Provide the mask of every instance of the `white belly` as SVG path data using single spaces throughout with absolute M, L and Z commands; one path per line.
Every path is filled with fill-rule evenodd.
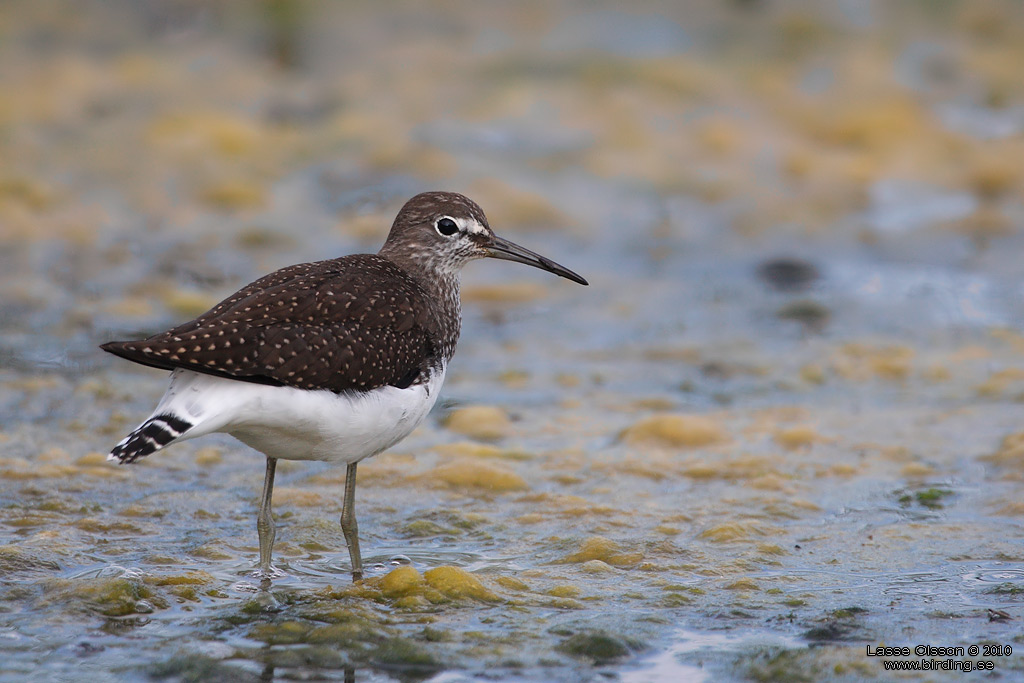
M 335 394 L 327 390 L 313 391 L 241 382 L 177 370 L 165 401 L 194 418 L 197 426 L 186 436 L 190 438 L 213 432 L 226 432 L 267 456 L 283 459 L 353 463 L 382 452 L 405 438 L 421 423 L 435 403 L 445 376 L 445 367 L 433 372 L 428 382 L 403 389 L 388 386 L 366 392 Z

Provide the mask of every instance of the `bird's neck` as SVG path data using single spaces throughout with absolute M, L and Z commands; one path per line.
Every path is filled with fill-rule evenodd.
M 424 254 L 412 253 L 389 253 L 386 245 L 378 254 L 387 258 L 416 282 L 426 295 L 426 302 L 430 308 L 430 324 L 441 354 L 446 362 L 451 359 L 461 331 L 461 311 L 459 270 Z

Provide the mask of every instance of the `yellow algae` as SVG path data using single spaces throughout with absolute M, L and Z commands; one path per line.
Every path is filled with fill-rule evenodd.
M 982 197 L 990 199 L 995 199 L 1021 186 L 1024 181 L 1024 167 L 1014 155 L 1008 155 L 1004 147 L 1000 145 L 985 149 L 974 154 L 965 167 L 966 184 Z
M 464 301 L 494 304 L 498 303 L 505 304 L 521 304 L 536 301 L 548 295 L 549 288 L 534 282 L 517 282 L 497 285 L 478 285 L 462 288 L 461 297 Z
M 757 546 L 758 552 L 767 555 L 779 556 L 789 554 L 781 546 L 774 544 L 762 543 Z
M 168 606 L 165 600 L 154 594 L 150 588 L 137 579 L 118 578 L 98 579 L 51 580 L 46 582 L 44 589 L 47 600 L 81 600 L 91 609 L 105 616 L 114 617 L 153 612 L 155 607 L 164 607 Z
M 1024 334 L 1012 329 L 1002 328 L 993 328 L 990 333 L 993 338 L 1006 344 L 1013 350 L 1018 353 L 1024 353 Z M 979 358 L 987 358 L 991 356 L 991 351 Z
M 757 583 L 750 579 L 740 579 L 729 583 L 722 587 L 728 590 L 760 590 L 760 587 Z
M 214 577 L 207 572 L 196 570 L 177 575 L 165 576 L 154 576 L 146 577 L 145 581 L 150 584 L 159 586 L 204 585 L 214 581 Z
M 580 596 L 582 592 L 578 587 L 564 584 L 549 588 L 545 593 L 553 597 L 566 598 L 575 598 Z
M 228 210 L 235 210 L 257 208 L 265 204 L 265 191 L 262 186 L 251 182 L 239 180 L 221 181 L 205 188 L 200 193 L 200 199 L 206 203 L 216 208 Z
M 501 458 L 513 460 L 524 460 L 533 458 L 532 454 L 516 451 L 509 451 L 493 445 L 467 441 L 460 441 L 434 447 L 434 451 L 443 456 L 466 458 L 476 457 L 483 458 Z
M 407 595 L 395 599 L 393 603 L 394 607 L 401 609 L 418 609 L 443 602 L 444 598 L 438 593 L 432 590 L 428 590 L 422 595 Z
M 826 142 L 847 147 L 883 151 L 908 140 L 927 129 L 925 113 L 919 105 L 908 97 L 891 95 L 886 98 L 872 98 L 850 106 L 838 107 L 829 107 L 820 111 L 814 120 L 806 122 L 812 125 L 812 133 Z
M 584 498 L 573 496 L 562 496 L 555 500 L 552 500 L 552 504 L 561 507 L 554 513 L 558 516 L 564 518 L 574 518 L 589 515 L 608 516 L 620 512 L 612 506 L 597 504 L 593 503 Z M 595 489 L 594 493 L 599 493 Z
M 270 228 L 255 225 L 242 229 L 236 236 L 234 242 L 237 246 L 247 249 L 268 248 L 275 248 L 284 249 L 293 247 L 295 243 L 293 238 L 277 230 Z
M 682 471 L 685 476 L 695 479 L 712 479 L 716 478 L 730 480 L 756 478 L 771 474 L 778 459 L 760 456 L 742 456 L 737 458 L 728 459 L 700 460 L 693 460 L 686 463 Z
M 217 561 L 235 559 L 236 555 L 232 552 L 227 552 L 220 549 L 219 544 L 215 543 L 208 543 L 190 550 L 189 554 L 195 557 Z
M 897 445 L 886 445 L 880 444 L 866 443 L 864 444 L 856 444 L 855 448 L 860 448 L 866 450 L 870 449 L 877 451 L 880 457 L 892 462 L 905 462 L 912 461 L 916 457 L 912 451 L 905 446 Z
M 50 571 L 56 571 L 61 568 L 57 563 L 37 557 L 14 545 L 0 545 L 0 571 L 8 572 L 23 571 L 33 569 L 40 569 Z
M 685 476 L 696 479 L 710 479 L 723 476 L 724 468 L 708 463 L 695 463 L 686 467 L 683 472 Z
M 1021 389 L 1020 383 L 1024 382 L 1024 368 L 1008 368 L 992 373 L 986 381 L 976 387 L 975 390 L 979 396 L 986 397 L 997 397 L 1006 393 L 1009 388 L 1014 387 L 1019 390 Z
M 451 155 L 431 145 L 419 145 L 404 152 L 398 160 L 394 168 L 400 169 L 404 172 L 412 172 L 422 177 L 428 177 L 436 180 L 453 177 L 458 169 L 458 161 Z
M 595 559 L 584 562 L 581 567 L 581 570 L 587 573 L 596 574 L 606 573 L 616 571 L 611 565 L 604 561 Z M 570 595 L 566 597 L 574 597 L 576 596 Z
M 65 450 L 59 447 L 55 447 L 46 450 L 36 455 L 34 460 L 45 462 L 54 462 L 65 463 L 70 461 L 70 454 Z
M 177 114 L 165 116 L 154 122 L 150 129 L 150 135 L 153 140 L 159 143 L 167 142 L 177 148 L 196 148 L 201 152 L 213 150 L 226 156 L 239 156 L 256 148 L 266 137 L 265 132 L 252 122 L 229 114 L 198 112 Z
M 381 226 L 393 220 L 393 217 L 377 212 L 344 215 L 338 224 L 338 230 L 362 240 L 375 240 L 379 238 Z
M 675 473 L 675 469 L 667 458 L 649 455 L 642 458 L 636 457 L 627 457 L 613 467 L 616 472 L 647 478 L 655 481 L 659 481 Z
M 981 460 L 1005 467 L 1014 467 L 1019 468 L 1024 467 L 1024 431 L 1009 434 L 1004 437 L 998 450 L 991 454 L 979 457 Z
M 807 447 L 818 441 L 823 439 L 811 426 L 803 425 L 790 427 L 783 428 L 776 431 L 773 437 L 776 443 L 789 450 L 795 450 Z
M 273 494 L 273 498 L 275 505 L 294 505 L 300 507 L 315 507 L 324 504 L 324 497 L 318 493 L 296 487 L 275 487 Z
M 625 553 L 616 542 L 601 536 L 594 536 L 584 540 L 577 551 L 569 554 L 556 562 L 561 563 L 578 563 L 582 564 L 594 560 L 600 560 L 610 565 L 617 566 L 630 566 L 638 564 L 643 558 L 642 553 Z
M 833 369 L 841 376 L 847 379 L 862 381 L 874 376 L 891 380 L 903 380 L 910 374 L 915 353 L 914 349 L 906 346 L 875 346 L 859 343 L 849 343 L 842 346 L 832 362 Z
M 929 366 L 922 371 L 923 378 L 932 382 L 945 382 L 952 379 L 952 371 L 947 367 L 942 365 L 934 364 Z
M 436 467 L 422 476 L 425 480 L 460 489 L 496 492 L 521 491 L 530 488 L 525 480 L 513 471 L 500 466 L 468 459 L 462 459 Z
M 659 90 L 671 97 L 692 97 L 702 94 L 716 83 L 716 76 L 697 60 L 674 55 L 670 57 L 640 60 L 630 64 L 627 73 L 619 76 L 631 83 L 636 83 Z M 596 69 L 595 65 L 588 68 L 588 73 Z
M 708 528 L 698 534 L 700 538 L 714 542 L 724 542 L 747 541 L 766 536 L 774 532 L 774 528 L 767 525 L 757 520 L 748 519 L 719 524 Z
M 701 125 L 696 135 L 697 141 L 707 150 L 716 155 L 728 155 L 736 151 L 742 142 L 742 129 L 733 123 L 720 118 L 715 118 Z
M 75 464 L 81 467 L 104 466 L 107 464 L 107 454 L 94 451 L 86 454 L 75 461 Z
M 683 531 L 677 527 L 665 524 L 661 524 L 654 528 L 654 532 L 668 536 L 674 536 L 679 534 Z
M 87 517 L 73 521 L 73 526 L 86 532 L 110 534 L 108 533 L 137 534 L 142 533 L 142 529 L 138 526 L 129 522 L 119 520 L 105 522 L 95 518 Z
M 260 641 L 270 645 L 288 645 L 306 642 L 307 634 L 314 629 L 310 624 L 297 621 L 280 621 L 280 622 L 256 624 L 248 635 L 249 639 Z
M 1004 211 L 988 206 L 982 206 L 970 215 L 953 223 L 952 228 L 971 237 L 980 242 L 996 237 L 1006 236 L 1015 230 L 1015 223 Z
M 860 471 L 858 467 L 844 463 L 839 463 L 826 468 L 821 469 L 818 473 L 818 476 L 835 476 L 848 477 L 856 475 Z
M 555 375 L 555 380 L 562 388 L 574 388 L 580 386 L 582 382 L 581 378 L 577 375 L 572 374 L 570 373 L 562 372 Z
M 528 385 L 530 377 L 528 372 L 521 370 L 508 370 L 498 375 L 498 379 L 506 386 L 510 388 L 523 388 Z
M 38 181 L 23 177 L 0 178 L 0 203 L 16 202 L 33 211 L 39 211 L 47 208 L 52 204 L 54 196 L 51 190 Z
M 935 471 L 933 467 L 923 463 L 910 463 L 901 468 L 901 475 L 908 477 L 922 477 L 932 475 Z
M 486 441 L 495 441 L 508 436 L 511 431 L 511 422 L 504 410 L 495 406 L 470 406 L 452 411 L 444 421 L 444 426 L 450 430 L 468 437 Z
M 545 603 L 545 606 L 557 609 L 583 609 L 584 607 L 582 603 L 572 598 L 553 598 Z
M 103 306 L 106 311 L 114 315 L 132 318 L 145 317 L 153 314 L 153 307 L 151 302 L 146 298 L 132 296 L 105 303 Z
M 111 470 L 117 471 L 109 466 L 79 469 L 70 465 L 43 464 L 35 469 L 41 478 L 54 478 L 71 477 L 84 471 L 93 472 L 98 470 L 108 472 Z
M 692 347 L 658 347 L 645 350 L 643 354 L 645 359 L 653 361 L 669 361 L 696 365 L 701 361 L 702 353 L 700 349 Z
M 729 436 L 721 423 L 713 418 L 705 416 L 677 414 L 661 414 L 642 419 L 621 432 L 620 438 L 627 443 L 633 445 L 653 444 L 677 448 L 698 448 L 715 444 L 726 440 Z
M 574 222 L 571 217 L 561 211 L 542 195 L 515 187 L 493 176 L 474 181 L 472 188 L 474 198 L 479 194 L 481 205 L 488 205 L 488 216 L 493 220 L 495 225 L 512 226 L 521 229 L 540 228 L 547 230 L 559 230 L 572 226 Z
M 202 466 L 211 466 L 221 463 L 223 459 L 222 454 L 220 449 L 216 447 L 205 447 L 196 451 L 194 458 L 196 464 Z
M 528 584 L 520 580 L 513 577 L 509 577 L 500 577 L 496 579 L 496 583 L 506 589 L 523 592 L 531 590 Z
M 421 589 L 426 585 L 424 578 L 413 566 L 402 566 L 393 570 L 380 579 L 379 587 L 383 595 L 388 598 L 396 598 L 405 596 Z
M 799 372 L 800 377 L 803 381 L 812 384 L 819 385 L 824 383 L 826 379 L 824 370 L 818 365 L 812 364 L 802 366 Z
M 290 473 L 304 470 L 302 461 L 279 459 L 277 466 L 277 474 L 286 473 Z
M 761 490 L 780 491 L 791 491 L 792 489 L 786 479 L 774 473 L 770 473 L 751 479 L 748 484 L 750 487 Z
M 58 388 L 59 384 L 56 377 L 49 375 L 33 375 L 35 376 L 22 377 L 3 382 L 6 388 L 15 389 L 31 392 L 36 392 Z
M 75 388 L 75 394 L 88 394 L 95 398 L 104 400 L 114 398 L 115 395 L 114 388 L 111 383 L 98 378 L 95 378 L 83 381 Z
M 526 513 L 528 514 L 521 515 L 515 518 L 517 524 L 525 525 L 538 524 L 544 522 L 548 518 L 544 515 L 539 513 Z
M 192 290 L 178 289 L 163 290 L 161 297 L 164 305 L 173 313 L 181 317 L 194 318 L 209 310 L 217 302 L 217 298 L 213 297 L 206 293 Z
M 407 536 L 418 537 L 424 537 L 435 536 L 445 534 L 455 534 L 460 533 L 456 529 L 445 527 L 432 521 L 424 519 L 418 519 L 407 524 L 402 528 L 403 534 Z
M 148 518 L 158 519 L 163 517 L 167 514 L 161 510 L 157 510 L 138 504 L 132 504 L 122 508 L 117 511 L 118 516 L 123 517 Z
M 995 510 L 996 514 L 1003 516 L 1024 516 L 1024 501 L 1012 501 L 1002 505 Z
M 460 568 L 449 566 L 442 566 L 424 572 L 423 577 L 427 584 L 449 598 L 470 598 L 488 602 L 501 600 L 498 596 L 487 588 L 473 575 Z
M 190 585 L 181 585 L 179 586 L 172 586 L 169 588 L 169 592 L 176 597 L 183 601 L 194 602 L 200 602 L 200 599 L 195 587 Z
M 411 454 L 388 452 L 360 464 L 358 472 L 357 481 L 372 480 L 376 486 L 387 485 L 395 485 L 407 482 L 409 470 L 415 465 L 417 459 Z M 336 468 L 323 473 L 311 476 L 308 480 L 311 484 L 335 486 L 345 484 L 345 468 Z

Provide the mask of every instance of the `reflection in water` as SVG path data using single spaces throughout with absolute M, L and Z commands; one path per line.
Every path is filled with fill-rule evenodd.
M 714 660 L 732 652 L 770 648 L 784 648 L 788 649 L 807 648 L 802 640 L 765 631 L 745 630 L 738 632 L 699 632 L 682 629 L 673 633 L 671 637 L 672 645 L 655 655 L 641 659 L 636 665 L 620 671 L 619 678 L 624 683 L 645 683 L 649 681 L 682 681 L 697 683 L 721 679 L 721 673 L 705 670 L 703 661 Z

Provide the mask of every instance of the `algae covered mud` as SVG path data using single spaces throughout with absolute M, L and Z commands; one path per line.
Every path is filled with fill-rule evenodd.
M 482 676 L 508 680 L 947 680 L 951 669 L 890 672 L 891 662 L 989 662 L 1003 681 L 1023 677 L 1024 317 L 1018 251 L 1024 246 L 1024 87 L 1019 80 L 1024 23 L 1019 3 L 703 2 L 607 6 L 584 3 L 451 4 L 295 3 L 9 3 L 0 10 L 0 638 L 2 680 L 467 680 Z M 496 230 L 588 275 L 589 290 L 492 262 L 465 269 L 463 336 L 440 401 L 428 422 L 397 448 L 360 466 L 358 510 L 368 579 L 352 586 L 339 524 L 344 470 L 318 463 L 279 463 L 275 561 L 287 574 L 264 592 L 252 581 L 262 457 L 224 436 L 205 437 L 126 468 L 105 463 L 105 452 L 155 404 L 166 375 L 104 359 L 95 345 L 172 326 L 275 267 L 378 248 L 398 205 L 418 190 L 445 187 L 479 200 Z M 882 647 L 908 648 L 911 655 L 876 656 Z

